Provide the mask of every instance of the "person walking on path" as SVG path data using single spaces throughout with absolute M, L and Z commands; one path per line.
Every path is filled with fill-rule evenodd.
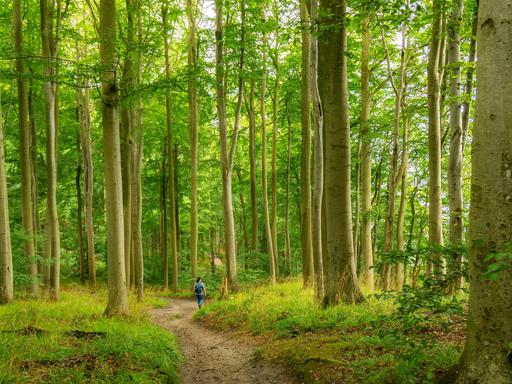
M 205 286 L 200 277 L 198 277 L 194 285 L 194 293 L 196 296 L 198 303 L 198 307 L 201 308 L 203 303 L 206 292 Z

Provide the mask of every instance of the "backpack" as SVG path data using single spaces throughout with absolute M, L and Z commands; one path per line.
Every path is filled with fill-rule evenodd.
M 202 295 L 203 293 L 203 286 L 201 282 L 197 282 L 194 287 L 194 291 L 196 295 Z

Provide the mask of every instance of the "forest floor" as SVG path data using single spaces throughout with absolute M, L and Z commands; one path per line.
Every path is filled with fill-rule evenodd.
M 400 384 L 404 383 L 425 384 L 437 383 L 458 362 L 465 335 L 465 315 L 450 312 L 438 302 L 439 309 L 420 308 L 411 312 L 400 306 L 397 296 L 369 295 L 365 303 L 360 305 L 341 305 L 323 310 L 314 302 L 312 290 L 303 289 L 301 280 L 293 280 L 271 286 L 267 285 L 248 287 L 224 300 L 214 300 L 195 313 L 194 318 L 199 319 L 211 329 L 229 333 L 233 328 L 258 342 L 258 354 L 262 359 L 285 366 L 303 384 Z M 408 305 L 416 304 L 419 299 L 426 300 L 421 292 L 411 291 L 405 300 Z
M 197 307 L 196 300 L 180 299 L 166 299 L 170 306 L 151 309 L 149 312 L 154 322 L 164 328 L 174 333 L 178 338 L 180 347 L 186 360 L 181 369 L 183 384 L 220 383 L 233 383 L 248 384 L 257 383 L 268 384 L 277 383 L 284 384 L 298 382 L 288 375 L 282 367 L 270 364 L 258 356 L 258 349 L 254 339 L 237 331 L 224 331 L 214 330 L 206 326 L 201 320 L 193 319 Z

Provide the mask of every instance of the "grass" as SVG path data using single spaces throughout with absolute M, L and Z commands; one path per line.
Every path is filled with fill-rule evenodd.
M 19 300 L 13 304 L 0 307 L 0 383 L 175 383 L 177 379 L 178 367 L 182 359 L 174 335 L 151 323 L 145 311 L 149 306 L 163 306 L 162 300 L 150 297 L 143 303 L 130 302 L 131 313 L 130 317 L 107 318 L 102 315 L 106 302 L 106 291 L 100 291 L 93 296 L 83 288 L 64 289 L 60 302 L 54 303 L 45 301 Z
M 392 300 L 370 297 L 363 305 L 342 305 L 324 310 L 314 303 L 312 290 L 303 290 L 300 281 L 292 281 L 266 287 L 258 287 L 233 295 L 227 300 L 214 302 L 196 313 L 196 317 L 202 317 L 211 324 L 227 329 L 237 327 L 259 336 L 264 341 L 257 354 L 285 364 L 306 383 L 365 383 L 369 384 L 404 383 L 433 383 L 458 361 L 462 344 L 464 319 L 442 314 L 426 317 L 426 321 L 418 323 L 414 330 L 402 324 L 396 314 L 396 306 Z

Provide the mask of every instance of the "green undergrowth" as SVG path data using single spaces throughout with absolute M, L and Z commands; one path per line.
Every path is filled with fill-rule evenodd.
M 178 367 L 182 359 L 174 335 L 151 323 L 146 311 L 149 307 L 163 305 L 161 298 L 148 297 L 141 305 L 130 301 L 131 314 L 127 317 L 106 318 L 102 315 L 106 302 L 106 291 L 100 291 L 92 296 L 86 289 L 75 288 L 63 290 L 60 302 L 52 303 L 47 301 L 19 300 L 13 304 L 0 307 L 0 383 L 175 383 L 177 379 Z
M 463 327 L 464 320 L 457 316 L 440 314 L 426 316 L 413 327 L 403 321 L 401 316 L 397 316 L 398 307 L 392 299 L 368 297 L 365 303 L 360 305 L 343 305 L 323 310 L 314 302 L 312 290 L 304 290 L 300 281 L 291 281 L 273 286 L 251 288 L 231 296 L 226 300 L 214 302 L 195 313 L 197 317 L 201 317 L 210 324 L 227 329 L 238 328 L 259 336 L 263 343 L 259 351 L 262 357 L 275 360 L 286 365 L 306 383 L 365 383 L 369 384 L 404 383 L 433 383 L 458 361 L 464 336 Z

